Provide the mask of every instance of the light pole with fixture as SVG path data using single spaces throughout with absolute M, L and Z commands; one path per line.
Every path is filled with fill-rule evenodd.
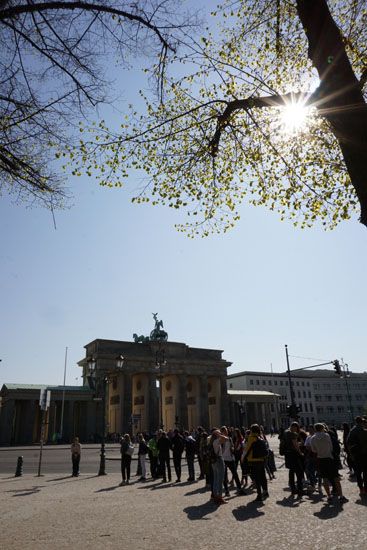
M 166 364 L 165 355 L 165 351 L 162 347 L 159 341 L 158 347 L 156 351 L 156 362 L 155 364 L 157 372 L 157 376 L 159 383 L 159 421 L 160 419 L 159 426 L 162 430 L 164 425 L 163 422 L 163 409 L 162 378 L 162 369 Z
M 98 372 L 97 365 L 97 360 L 92 356 L 87 359 L 87 363 L 89 375 L 88 377 L 89 385 L 96 389 L 96 393 L 99 393 L 101 382 L 102 384 L 102 435 L 101 440 L 100 463 L 98 475 L 106 475 L 105 466 L 105 445 L 106 423 L 106 388 L 112 373 L 106 372 L 105 370 Z M 122 371 L 124 364 L 124 357 L 120 354 L 116 359 L 116 364 L 115 371 Z

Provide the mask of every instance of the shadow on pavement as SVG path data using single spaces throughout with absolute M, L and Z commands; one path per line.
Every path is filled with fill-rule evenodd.
M 322 520 L 326 520 L 335 518 L 343 509 L 343 508 L 340 504 L 332 505 L 328 505 L 326 502 L 319 512 L 314 512 L 313 516 L 317 517 Z
M 210 492 L 210 489 L 206 487 L 200 487 L 192 491 L 187 492 L 184 496 L 189 496 L 197 494 L 205 493 L 206 492 Z
M 113 486 L 99 489 L 93 492 L 96 492 L 94 493 L 106 492 L 110 492 L 114 490 L 119 489 L 120 487 L 119 485 L 115 485 Z
M 277 500 L 276 503 L 278 505 L 286 507 L 290 507 L 294 508 L 299 507 L 299 506 L 302 501 L 301 499 L 297 499 L 293 497 L 295 496 L 290 495 L 289 497 L 285 497 L 281 500 Z
M 63 477 L 62 477 L 46 480 L 48 482 L 59 481 L 67 479 L 69 479 L 73 476 L 71 474 Z
M 46 487 L 43 485 L 41 486 L 33 486 L 32 488 L 28 489 L 21 489 L 5 491 L 9 493 L 15 493 L 11 496 L 15 497 L 20 496 L 29 496 L 36 493 L 40 492 L 42 487 Z
M 72 483 L 76 483 L 82 481 L 95 478 L 99 476 L 98 475 L 84 476 L 79 476 L 75 478 L 71 475 L 68 475 L 68 476 L 46 480 L 46 482 L 56 482 L 58 481 L 63 483 L 55 483 L 55 485 L 60 484 L 67 482 L 67 480 Z
M 217 510 L 217 506 L 209 501 L 205 503 L 197 506 L 190 506 L 183 509 L 184 512 L 186 513 L 189 520 L 209 520 L 212 518 L 204 517 L 210 514 Z
M 247 505 L 240 506 L 232 511 L 233 515 L 237 521 L 243 521 L 260 517 L 266 514 L 260 509 L 264 506 L 263 502 L 250 501 Z

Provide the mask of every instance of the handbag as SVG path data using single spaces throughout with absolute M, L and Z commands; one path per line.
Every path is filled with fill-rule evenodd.
M 130 456 L 132 456 L 134 452 L 134 447 L 133 445 L 129 445 L 125 453 L 126 454 Z

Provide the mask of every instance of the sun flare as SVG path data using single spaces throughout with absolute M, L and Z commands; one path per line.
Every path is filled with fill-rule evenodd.
M 282 110 L 281 119 L 284 133 L 291 134 L 299 133 L 306 128 L 307 123 L 307 119 L 309 112 L 309 108 L 305 107 L 304 102 L 299 102 L 297 103 L 291 103 L 287 105 L 286 104 Z

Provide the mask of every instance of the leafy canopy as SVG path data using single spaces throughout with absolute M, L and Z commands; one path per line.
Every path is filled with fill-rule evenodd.
M 121 186 L 133 169 L 143 171 L 142 186 L 134 200 L 186 209 L 189 221 L 177 228 L 192 235 L 228 230 L 239 217 L 237 206 L 245 197 L 249 204 L 265 206 L 280 213 L 281 218 L 291 217 L 296 225 L 307 227 L 319 220 L 325 228 L 332 228 L 358 211 L 358 202 L 345 167 L 338 143 L 320 112 L 314 107 L 309 107 L 305 124 L 292 126 L 284 122 L 285 106 L 294 101 L 305 105 L 318 84 L 317 76 L 307 56 L 307 40 L 299 19 L 294 1 L 252 0 L 233 1 L 227 0 L 211 15 L 219 21 L 219 29 L 211 30 L 199 41 L 183 35 L 180 53 L 171 59 L 163 80 L 162 93 L 155 97 L 141 93 L 146 105 L 144 114 L 132 109 L 121 125 L 121 133 L 111 132 L 103 122 L 80 141 L 79 155 L 73 158 L 75 174 L 96 172 L 100 184 L 106 186 Z M 329 1 L 329 8 L 343 35 L 349 57 L 358 78 L 367 65 L 367 7 L 363 1 Z M 238 100 L 240 105 L 222 118 L 226 108 Z M 162 68 L 157 63 L 152 72 L 158 73 Z M 258 98 L 270 98 L 266 106 Z M 75 156 L 75 149 L 68 152 Z

